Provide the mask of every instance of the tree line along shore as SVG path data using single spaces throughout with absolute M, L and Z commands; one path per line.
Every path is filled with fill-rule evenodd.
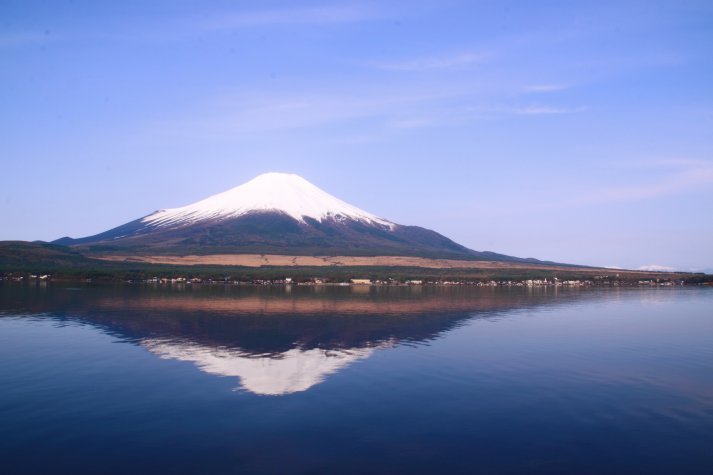
M 539 287 L 595 287 L 702 285 L 713 285 L 713 276 L 705 274 L 665 273 L 645 273 L 641 272 L 604 274 L 550 273 L 544 276 L 542 272 L 533 271 L 526 273 L 518 272 L 478 273 L 471 274 L 463 273 L 436 272 L 432 269 L 401 269 L 353 269 L 349 268 L 325 269 L 266 268 L 234 269 L 189 269 L 181 268 L 147 269 L 119 270 L 67 270 L 57 269 L 44 272 L 12 271 L 0 273 L 0 282 L 42 283 L 47 282 L 108 282 L 137 284 L 176 285 L 228 284 L 233 285 L 349 285 L 353 286 L 374 285 L 384 286 L 444 285 Z

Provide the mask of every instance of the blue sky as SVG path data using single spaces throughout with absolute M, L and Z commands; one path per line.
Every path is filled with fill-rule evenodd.
M 393 221 L 432 228 L 471 248 L 566 262 L 635 268 L 652 264 L 686 270 L 713 269 L 713 5 L 710 1 L 572 2 L 445 1 L 375 2 L 209 2 L 187 1 L 126 2 L 0 0 L 0 239 L 51 240 L 66 235 L 77 237 L 102 231 L 162 208 L 181 206 L 232 187 L 268 170 L 298 173 L 335 196 Z

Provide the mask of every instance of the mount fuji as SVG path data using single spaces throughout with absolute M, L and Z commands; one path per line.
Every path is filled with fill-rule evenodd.
M 521 259 L 491 252 L 480 252 L 469 249 L 434 231 L 416 226 L 406 226 L 394 223 L 351 205 L 327 193 L 298 175 L 282 173 L 267 173 L 258 176 L 247 183 L 180 208 L 164 209 L 96 235 L 77 239 L 66 237 L 57 240 L 53 243 L 70 246 L 91 253 L 174 255 L 239 254 L 253 253 L 304 256 L 408 256 L 438 258 L 539 263 L 536 259 Z

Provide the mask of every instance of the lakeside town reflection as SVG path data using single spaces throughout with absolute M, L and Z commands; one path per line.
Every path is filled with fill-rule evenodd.
M 92 325 L 123 340 L 139 345 L 160 358 L 191 362 L 202 371 L 215 375 L 239 378 L 241 389 L 262 395 L 283 395 L 307 390 L 325 380 L 328 376 L 372 355 L 375 351 L 405 343 L 425 343 L 472 318 L 495 318 L 503 311 L 566 302 L 586 296 L 586 292 L 546 289 L 504 289 L 449 287 L 357 287 L 320 287 L 142 286 L 99 286 L 71 287 L 52 285 L 40 287 L 0 287 L 2 298 L 0 312 L 8 310 L 44 315 L 59 320 L 70 320 Z

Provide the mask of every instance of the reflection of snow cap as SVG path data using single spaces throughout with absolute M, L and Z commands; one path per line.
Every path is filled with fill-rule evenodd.
M 262 356 L 258 357 L 251 356 L 239 351 L 216 347 L 209 347 L 187 342 L 177 342 L 173 340 L 144 339 L 141 344 L 153 353 L 164 359 L 174 359 L 193 362 L 202 371 L 215 375 L 240 377 L 241 387 L 256 394 L 267 395 L 282 395 L 306 390 L 324 380 L 327 375 L 334 373 L 356 361 L 367 358 L 374 352 L 373 348 L 360 348 L 345 350 L 326 350 L 320 349 L 302 350 L 295 348 L 273 357 Z

